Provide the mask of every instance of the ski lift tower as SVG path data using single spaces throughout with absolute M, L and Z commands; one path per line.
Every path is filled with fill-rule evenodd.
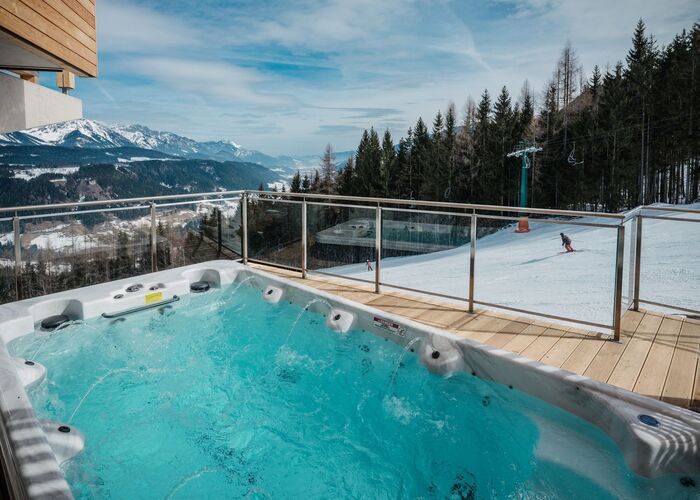
M 513 152 L 509 153 L 506 157 L 521 157 L 521 163 L 520 202 L 520 208 L 526 208 L 528 204 L 527 195 L 528 197 L 528 175 L 529 165 L 527 156 L 536 152 L 542 151 L 542 148 L 526 141 L 521 141 Z M 527 213 L 521 212 L 516 233 L 524 233 L 529 232 L 528 218 Z

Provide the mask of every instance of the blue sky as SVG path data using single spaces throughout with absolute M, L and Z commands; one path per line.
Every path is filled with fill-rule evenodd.
M 460 110 L 470 95 L 478 98 L 485 87 L 495 94 L 504 83 L 517 96 L 526 78 L 539 95 L 565 42 L 570 39 L 587 74 L 596 63 L 603 67 L 625 57 L 636 20 L 642 17 L 662 45 L 700 16 L 697 0 L 498 0 L 490 2 L 463 0 L 299 0 L 295 1 L 99 0 L 97 4 L 99 79 L 79 79 L 75 95 L 83 99 L 86 117 L 113 123 L 139 123 L 158 130 L 168 130 L 198 139 L 229 139 L 248 147 L 274 154 L 317 154 L 328 141 L 338 150 L 354 149 L 364 128 L 371 126 L 400 135 L 421 116 L 428 120 L 453 101 Z

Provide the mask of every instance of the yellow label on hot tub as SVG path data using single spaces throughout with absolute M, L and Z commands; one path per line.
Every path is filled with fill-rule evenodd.
M 163 298 L 163 292 L 158 291 L 160 292 L 156 292 L 150 293 L 145 295 L 145 299 L 144 300 L 145 304 L 150 304 L 158 302 L 162 300 Z

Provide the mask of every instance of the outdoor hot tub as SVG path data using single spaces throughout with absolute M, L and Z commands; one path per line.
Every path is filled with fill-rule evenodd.
M 247 497 L 258 498 L 488 498 L 497 497 L 580 498 L 696 498 L 700 493 L 700 415 L 313 289 L 232 261 L 213 261 L 0 306 L 0 403 L 16 469 L 30 498 L 138 498 Z

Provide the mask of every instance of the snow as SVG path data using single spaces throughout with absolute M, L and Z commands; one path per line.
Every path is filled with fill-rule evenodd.
M 35 246 L 42 249 L 49 249 L 58 250 L 66 248 L 88 248 L 97 246 L 97 242 L 89 235 L 68 236 L 62 233 L 51 233 L 40 235 L 31 239 L 31 245 Z
M 267 183 L 267 186 L 268 190 L 276 191 L 280 191 L 283 189 L 288 190 L 289 186 L 286 182 L 276 181 L 275 182 Z
M 475 268 L 475 300 L 608 325 L 612 324 L 616 238 L 616 229 L 535 222 L 530 221 L 530 233 L 516 234 L 512 225 L 478 239 Z M 641 276 L 641 299 L 700 310 L 700 223 L 672 221 L 674 215 L 665 215 L 666 220 L 644 219 Z M 449 250 L 414 256 L 383 258 L 381 265 L 381 282 L 464 298 L 468 298 L 470 246 L 466 245 Z M 366 263 L 329 268 L 328 272 L 373 281 L 375 273 L 366 271 Z M 630 296 L 629 279 L 632 221 L 626 224 L 626 248 L 623 296 L 626 305 Z M 562 253 L 560 231 L 570 236 L 576 253 Z M 612 219 L 586 218 L 580 222 L 615 223 Z M 697 218 L 700 222 L 700 216 L 682 214 L 674 216 Z M 700 204 L 693 204 L 689 208 L 700 209 Z M 669 214 L 655 211 L 653 215 Z
M 78 171 L 80 167 L 52 167 L 50 168 L 33 168 L 17 170 L 13 170 L 13 177 L 26 180 L 30 180 L 44 174 L 61 174 L 66 175 L 74 173 Z
M 79 119 L 33 128 L 25 131 L 26 135 L 30 135 L 45 143 L 55 143 L 63 141 L 68 134 L 77 130 L 84 135 L 90 137 L 98 137 L 108 143 L 114 143 L 114 145 L 120 145 L 113 142 L 113 137 L 109 128 L 104 124 L 92 120 L 84 119 Z

